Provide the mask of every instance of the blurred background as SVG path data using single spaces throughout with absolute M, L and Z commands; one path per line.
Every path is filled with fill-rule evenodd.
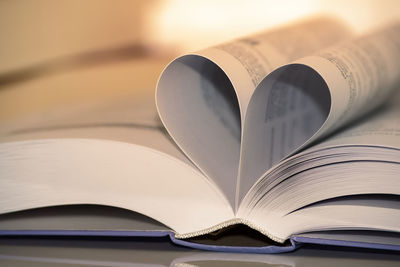
M 250 0 L 245 1 L 233 0 L 89 0 L 79 0 L 0 0 L 0 29 L 2 37 L 0 48 L 0 121 L 12 120 L 39 111 L 43 114 L 55 107 L 67 107 L 72 104 L 94 101 L 100 98 L 121 97 L 128 97 L 132 92 L 140 90 L 154 90 L 158 75 L 169 61 L 180 54 L 205 47 L 240 36 L 266 29 L 301 18 L 319 14 L 335 16 L 344 21 L 357 33 L 365 32 L 394 20 L 400 19 L 400 2 L 396 0 L 301 0 L 294 1 Z

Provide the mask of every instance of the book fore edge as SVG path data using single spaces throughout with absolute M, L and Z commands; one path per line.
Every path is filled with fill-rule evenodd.
M 243 224 L 251 228 L 252 229 L 257 231 L 266 236 L 272 240 L 279 243 L 284 243 L 286 240 L 278 237 L 274 235 L 260 227 L 247 220 L 238 218 L 235 218 L 213 226 L 199 231 L 182 234 L 175 232 L 175 237 L 178 239 L 186 239 L 194 237 L 208 234 L 218 230 L 220 230 L 229 226 L 235 225 L 238 224 Z

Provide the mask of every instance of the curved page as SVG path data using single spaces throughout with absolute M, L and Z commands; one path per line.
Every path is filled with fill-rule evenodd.
M 157 220 L 181 234 L 198 231 L 231 219 L 233 215 L 233 211 L 220 192 L 192 167 L 164 153 L 142 146 L 113 141 L 81 139 L 51 139 L 29 141 L 13 142 L 0 145 L 0 169 L 2 180 L 2 185 L 0 189 L 0 213 L 4 213 L 27 209 L 54 205 L 75 204 L 99 204 L 119 207 L 132 210 L 141 213 Z
M 379 161 L 396 163 L 400 163 L 400 90 L 397 89 L 389 102 L 372 115 L 365 118 L 340 132 L 294 156 L 283 161 L 269 171 L 267 175 L 253 186 L 251 190 L 251 194 L 247 194 L 242 203 L 243 212 L 248 211 L 260 202 L 266 203 L 274 200 L 274 196 L 270 195 L 270 191 L 286 180 L 290 180 L 292 176 L 304 172 L 308 170 L 341 162 L 351 162 L 355 161 L 374 162 Z M 295 209 L 295 207 L 291 203 L 291 209 Z M 298 205 L 296 200 L 294 205 Z
M 317 203 L 289 214 L 274 221 L 271 225 L 272 230 L 285 239 L 296 233 L 302 233 L 314 231 L 335 230 L 341 229 L 344 230 L 372 230 L 394 232 L 399 232 L 400 228 L 398 223 L 400 219 L 400 211 L 397 197 L 374 195 L 370 195 L 362 195 L 342 198 L 338 198 L 322 202 Z
M 283 159 L 342 126 L 364 115 L 381 104 L 398 84 L 400 77 L 400 24 L 396 24 L 355 40 L 343 43 L 320 52 L 315 56 L 303 58 L 294 63 L 280 68 L 265 78 L 256 89 L 249 103 L 244 126 L 239 187 L 240 187 L 239 197 L 240 201 L 255 182 L 270 168 Z
M 235 202 L 242 131 L 242 126 L 249 100 L 255 88 L 264 77 L 275 68 L 285 63 L 349 37 L 349 32 L 341 23 L 328 19 L 318 18 L 286 26 L 276 30 L 258 34 L 219 45 L 190 55 L 186 55 L 175 60 L 165 69 L 159 80 L 156 93 L 157 107 L 161 118 L 165 126 L 176 142 L 196 165 L 221 188 L 233 206 Z
M 400 164 L 394 162 L 353 160 L 333 163 L 333 164 L 320 166 L 300 172 L 283 181 L 277 186 L 268 192 L 268 196 L 261 199 L 254 204 L 246 215 L 247 220 L 254 226 L 258 228 L 271 238 L 279 242 L 283 241 L 287 238 L 279 235 L 280 230 L 278 229 L 287 215 L 314 203 L 337 197 L 364 194 L 379 194 L 396 195 L 400 194 L 399 188 L 400 184 L 398 178 L 398 174 L 400 170 Z M 373 217 L 378 216 L 372 208 L 367 215 Z M 362 226 L 359 221 L 354 221 L 354 226 Z M 340 215 L 336 219 L 341 220 Z M 298 227 L 302 223 L 298 221 Z M 295 221 L 292 225 L 296 225 Z
M 307 205 L 334 197 L 358 194 L 399 194 L 398 178 L 400 158 L 400 90 L 396 89 L 393 93 L 389 102 L 372 114 L 355 123 L 338 133 L 296 155 L 285 160 L 269 171 L 267 176 L 257 182 L 246 196 L 239 211 L 239 216 L 247 218 L 253 218 L 253 223 L 260 225 L 275 235 L 280 235 L 279 232 L 285 231 L 289 235 L 299 231 L 303 227 L 300 218 L 297 224 L 294 219 L 299 210 L 307 209 Z M 359 219 L 351 220 L 346 222 L 347 226 L 362 227 Z M 380 216 L 371 209 L 368 213 L 369 218 Z M 334 227 L 330 220 L 324 220 L 325 227 Z M 292 224 L 292 232 L 282 226 L 287 223 Z M 307 224 L 307 226 L 317 230 L 317 224 Z M 343 219 L 338 217 L 331 220 L 339 221 Z M 330 209 L 327 213 L 334 213 Z

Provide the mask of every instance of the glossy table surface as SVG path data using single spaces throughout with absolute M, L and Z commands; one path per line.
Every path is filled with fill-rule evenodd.
M 173 245 L 166 239 L 140 239 L 136 238 L 132 239 L 62 239 L 38 238 L 34 239 L 18 238 L 1 238 L 0 243 L 0 266 L 180 266 L 184 267 L 191 266 L 400 266 L 400 253 L 354 249 L 347 249 L 331 247 L 303 247 L 292 253 L 273 255 L 249 254 L 217 253 L 194 250 Z

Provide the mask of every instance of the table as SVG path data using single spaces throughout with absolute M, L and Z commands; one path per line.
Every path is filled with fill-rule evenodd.
M 276 255 L 219 253 L 195 250 L 177 246 L 171 243 L 166 239 L 153 238 L 109 239 L 74 239 L 34 238 L 30 239 L 24 238 L 0 238 L 0 266 L 177 266 L 181 267 L 198 266 L 325 266 L 400 266 L 400 254 L 391 252 L 336 248 L 332 247 L 328 248 L 312 246 L 304 247 L 294 252 Z

